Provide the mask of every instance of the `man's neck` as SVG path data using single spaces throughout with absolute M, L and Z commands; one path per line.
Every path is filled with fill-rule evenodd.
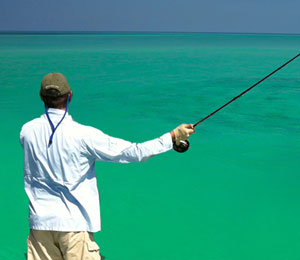
M 62 108 L 57 108 L 51 107 L 47 109 L 55 109 L 65 111 L 66 109 L 66 107 Z

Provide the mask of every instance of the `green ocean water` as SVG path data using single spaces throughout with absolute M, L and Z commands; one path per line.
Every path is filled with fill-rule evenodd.
M 102 231 L 94 236 L 107 260 L 300 260 L 300 58 L 196 128 L 196 133 L 190 139 L 191 146 L 188 152 L 181 154 L 172 151 L 153 158 L 144 163 L 126 164 L 96 163 L 101 201 Z M 28 232 L 27 209 L 27 199 L 23 187 L 23 155 L 19 140 L 20 127 L 27 121 L 39 116 L 44 112 L 43 105 L 39 98 L 40 81 L 45 74 L 54 71 L 61 72 L 66 75 L 73 90 L 74 95 L 70 108 L 70 113 L 76 121 L 99 128 L 107 134 L 135 142 L 147 141 L 173 129 L 179 124 L 196 122 L 262 78 L 298 53 L 300 49 L 300 35 L 179 34 L 104 33 L 100 34 L 0 34 L 0 106 L 1 168 L 0 197 L 1 215 L 0 260 L 15 260 L 24 259 Z

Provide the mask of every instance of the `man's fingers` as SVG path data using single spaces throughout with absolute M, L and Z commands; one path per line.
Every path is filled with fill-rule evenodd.
M 186 124 L 186 129 L 187 129 L 189 134 L 191 134 L 195 132 L 195 128 L 194 128 L 193 124 L 188 124 L 187 126 Z

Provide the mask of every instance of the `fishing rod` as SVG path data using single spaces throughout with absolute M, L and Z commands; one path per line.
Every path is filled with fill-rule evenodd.
M 244 91 L 214 111 L 193 125 L 194 128 L 215 114 L 219 111 L 227 106 L 239 98 L 252 89 L 271 76 L 280 70 L 298 57 L 300 56 L 300 53 L 285 63 L 269 74 Z M 183 141 L 180 141 L 180 145 L 176 145 L 176 143 L 173 144 L 173 149 L 178 152 L 182 153 L 188 150 L 189 146 L 189 141 L 187 140 Z

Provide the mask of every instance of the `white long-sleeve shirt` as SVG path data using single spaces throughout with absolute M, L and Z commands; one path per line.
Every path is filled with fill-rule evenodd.
M 100 216 L 100 206 L 95 169 L 95 161 L 106 161 L 124 163 L 144 161 L 155 155 L 168 151 L 172 148 L 172 139 L 169 133 L 165 134 L 159 138 L 139 144 L 108 136 L 99 130 L 92 127 L 82 125 L 72 120 L 71 116 L 67 114 L 65 118 L 55 132 L 52 145 L 48 146 L 49 138 L 52 132 L 49 122 L 45 114 L 23 125 L 20 135 L 20 141 L 24 151 L 24 180 L 25 190 L 29 199 L 29 221 L 31 229 L 61 231 L 83 231 L 96 232 L 101 229 Z M 64 114 L 64 110 L 54 109 L 49 109 L 49 115 L 55 127 Z

